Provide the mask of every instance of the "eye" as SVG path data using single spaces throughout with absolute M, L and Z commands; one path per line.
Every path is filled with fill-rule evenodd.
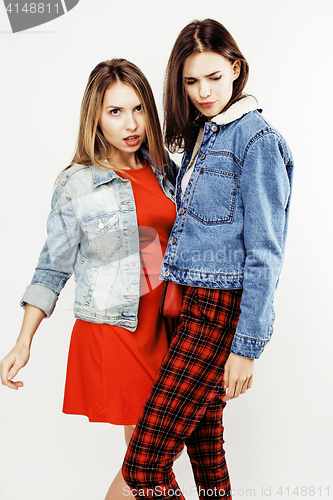
M 139 112 L 143 111 L 143 108 L 141 103 L 140 105 L 138 105 L 135 109 L 135 111 Z
M 220 75 L 216 77 L 212 77 L 211 80 L 216 81 L 221 79 L 222 75 Z
M 185 80 L 185 84 L 189 85 L 193 85 L 196 81 L 195 79 L 190 79 L 192 80 Z
M 112 109 L 111 111 L 110 109 L 110 114 L 114 116 L 118 116 L 120 114 L 120 110 L 118 109 Z

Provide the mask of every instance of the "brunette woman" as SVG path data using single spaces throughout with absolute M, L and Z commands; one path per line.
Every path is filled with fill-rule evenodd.
M 248 64 L 230 33 L 218 21 L 208 20 L 190 22 L 177 38 L 168 63 L 165 88 L 165 141 L 171 151 L 185 152 L 177 182 L 176 200 L 177 218 L 170 237 L 162 268 L 162 278 L 185 285 L 179 324 L 127 451 L 123 467 L 124 478 L 138 498 L 146 498 L 159 494 L 160 499 L 183 498 L 172 471 L 172 459 L 186 443 L 200 499 L 231 497 L 231 489 L 223 445 L 222 411 L 227 401 L 245 393 L 252 385 L 254 359 L 260 356 L 272 334 L 273 312 L 273 296 L 281 269 L 285 247 L 293 165 L 291 153 L 284 139 L 262 115 L 254 98 L 243 93 L 248 76 Z
M 175 216 L 175 209 L 173 200 L 176 169 L 165 153 L 156 107 L 150 85 L 141 71 L 133 64 L 121 58 L 99 63 L 89 77 L 82 103 L 79 133 L 76 151 L 72 163 L 58 178 L 47 223 L 48 235 L 32 280 L 22 299 L 25 312 L 23 323 L 16 345 L 1 363 L 1 382 L 13 390 L 22 387 L 24 383 L 12 380 L 29 359 L 31 342 L 42 319 L 51 315 L 61 290 L 74 270 L 76 285 L 74 312 L 76 319 L 71 338 L 63 409 L 65 413 L 86 415 L 92 422 L 107 422 L 124 426 L 127 444 L 167 349 L 166 328 L 159 314 L 159 309 L 162 287 L 159 277 L 163 256 Z M 106 499 L 122 498 L 124 482 L 120 471 L 111 486 Z

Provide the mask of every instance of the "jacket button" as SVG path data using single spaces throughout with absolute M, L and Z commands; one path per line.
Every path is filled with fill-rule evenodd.
M 183 207 L 180 212 L 182 214 L 186 213 L 185 212 L 185 210 Z
M 174 238 L 172 242 L 172 244 L 175 244 L 177 240 L 177 238 Z
M 171 274 L 170 273 L 169 271 L 166 271 L 164 276 L 167 277 Z
M 215 125 L 213 125 L 211 129 L 214 133 L 215 132 L 218 130 L 218 127 Z
M 206 156 L 204 153 L 201 157 L 201 160 L 204 160 Z

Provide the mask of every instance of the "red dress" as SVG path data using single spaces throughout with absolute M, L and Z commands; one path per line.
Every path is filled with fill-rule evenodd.
M 85 415 L 93 422 L 108 422 L 114 424 L 131 425 L 136 423 L 168 347 L 166 329 L 159 312 L 159 307 L 162 289 L 162 283 L 159 279 L 160 270 L 163 257 L 176 214 L 174 203 L 164 195 L 150 166 L 146 163 L 144 167 L 129 172 L 136 205 L 140 239 L 141 272 L 140 277 L 140 295 L 137 330 L 133 332 L 121 327 L 76 320 L 72 334 L 69 351 L 63 409 L 64 413 Z M 120 177 L 127 177 L 120 173 Z

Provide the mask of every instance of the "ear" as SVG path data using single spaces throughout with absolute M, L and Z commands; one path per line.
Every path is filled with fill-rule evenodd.
M 241 64 L 240 60 L 236 60 L 233 64 L 232 66 L 233 70 L 233 81 L 237 79 L 239 77 L 241 69 Z

